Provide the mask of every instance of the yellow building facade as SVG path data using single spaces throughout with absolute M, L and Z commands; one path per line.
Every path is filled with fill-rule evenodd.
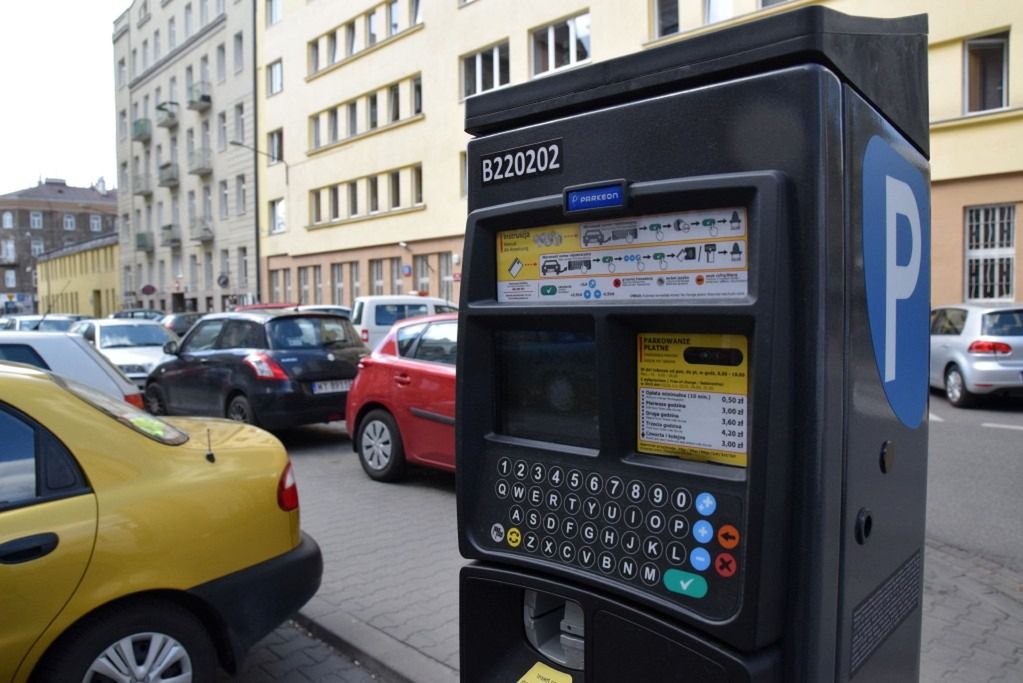
M 70 313 L 94 317 L 105 317 L 121 308 L 120 280 L 118 276 L 120 251 L 117 234 L 111 234 L 42 254 L 38 259 L 38 282 L 39 312 Z
M 850 14 L 885 17 L 930 14 L 929 79 L 931 129 L 933 302 L 1021 301 L 1016 267 L 1023 253 L 1015 226 L 1023 191 L 1023 87 L 1022 4 L 1006 0 L 725 0 L 357 0 L 350 2 L 267 0 L 257 3 L 257 140 L 263 160 L 257 173 L 263 301 L 350 304 L 357 295 L 423 292 L 457 300 L 466 209 L 464 101 L 474 95 L 808 5 L 823 5 Z

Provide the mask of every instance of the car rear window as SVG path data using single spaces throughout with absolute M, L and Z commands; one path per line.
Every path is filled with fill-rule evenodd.
M 189 440 L 188 435 L 161 419 L 136 408 L 127 402 L 113 398 L 94 389 L 70 380 L 53 375 L 54 381 L 96 409 L 125 426 L 148 438 L 166 445 L 180 445 Z
M 982 334 L 993 336 L 1023 336 L 1023 310 L 1009 310 L 984 314 L 982 328 Z
M 399 320 L 407 318 L 425 315 L 429 313 L 427 304 L 378 304 L 375 310 L 375 319 L 374 324 L 380 326 L 390 326 Z
M 0 360 L 22 363 L 49 370 L 50 368 L 38 353 L 30 346 L 22 344 L 0 344 Z
M 267 324 L 272 349 L 307 349 L 361 345 L 361 342 L 350 321 L 335 315 L 324 315 L 320 316 L 291 316 L 276 318 Z
M 75 321 L 70 319 L 43 319 L 31 328 L 41 331 L 57 331 L 64 332 L 68 331 Z

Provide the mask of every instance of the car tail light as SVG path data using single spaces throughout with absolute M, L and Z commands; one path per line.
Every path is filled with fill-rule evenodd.
M 1006 355 L 1012 354 L 1012 347 L 1006 343 L 993 341 L 977 340 L 970 344 L 968 348 L 968 353 L 981 354 Z
M 140 409 L 144 409 L 144 401 L 143 394 L 137 392 L 124 395 L 124 400 L 131 405 L 135 407 Z
M 368 343 L 369 341 L 369 335 L 368 328 L 366 328 L 362 330 L 360 335 L 361 339 L 364 343 Z
M 245 364 L 252 368 L 255 374 L 257 379 L 272 380 L 285 380 L 290 379 L 281 366 L 268 355 L 261 352 L 256 352 L 248 354 L 244 359 Z
M 299 505 L 299 499 L 297 486 L 290 460 L 282 473 L 278 483 L 277 498 L 278 504 L 281 509 L 285 511 L 292 511 L 298 509 Z

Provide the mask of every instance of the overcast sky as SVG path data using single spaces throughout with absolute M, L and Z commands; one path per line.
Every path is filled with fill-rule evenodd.
M 113 20 L 130 5 L 130 0 L 34 0 L 4 3 L 4 17 L 0 24 L 0 94 L 0 128 L 4 137 L 0 152 L 0 195 L 33 186 L 43 177 L 65 178 L 72 185 L 89 186 L 103 175 L 109 189 L 116 185 L 115 113 L 113 84 L 112 35 Z

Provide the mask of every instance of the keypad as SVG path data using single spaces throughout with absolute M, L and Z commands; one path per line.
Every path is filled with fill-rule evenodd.
M 742 498 L 703 483 L 681 486 L 645 478 L 594 472 L 524 458 L 499 457 L 489 466 L 494 500 L 488 504 L 483 536 L 493 548 L 588 572 L 671 601 L 712 617 L 728 617 L 738 608 L 743 566 Z

